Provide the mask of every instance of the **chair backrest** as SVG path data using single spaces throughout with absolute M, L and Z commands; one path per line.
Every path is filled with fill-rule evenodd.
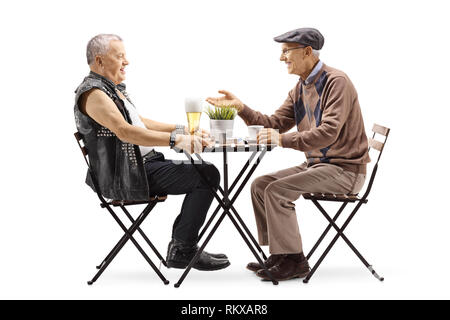
M 379 155 L 377 160 L 377 164 L 380 159 L 382 153 L 389 134 L 390 133 L 390 129 L 386 127 L 376 124 L 374 124 L 372 130 L 373 134 L 372 138 L 369 138 L 369 152 L 371 148 L 375 149 L 379 151 Z M 382 142 L 375 140 L 376 133 L 377 134 L 384 136 L 384 141 Z
M 102 203 L 103 207 L 108 205 L 101 193 L 99 185 L 95 175 L 90 165 L 88 157 L 88 150 L 84 143 L 83 139 L 83 135 L 77 131 L 74 134 L 75 138 L 82 153 L 84 159 L 88 167 L 88 171 L 90 175 L 96 192 L 98 196 Z M 113 200 L 111 203 L 112 205 L 117 206 L 121 205 L 140 204 L 148 203 L 148 201 L 135 201 L 117 200 Z M 161 202 L 167 199 L 167 195 L 160 196 L 156 195 L 156 196 L 149 197 L 149 201 L 154 201 Z
M 380 160 L 382 154 L 388 137 L 390 132 L 389 128 L 376 124 L 374 124 L 372 130 L 373 133 L 372 138 L 369 138 L 369 150 L 374 149 L 379 152 L 377 160 L 373 168 L 367 188 L 362 198 L 360 199 L 366 199 L 372 187 L 375 176 L 378 169 L 378 164 Z M 383 142 L 382 142 L 375 139 L 377 134 L 385 137 Z
M 76 139 L 82 153 L 84 159 L 88 167 L 88 173 L 89 173 L 96 192 L 99 198 L 104 205 L 106 205 L 106 202 L 101 193 L 99 185 L 95 175 L 90 165 L 88 157 L 88 150 L 86 146 L 84 145 L 83 136 L 81 133 L 75 131 L 74 135 Z
M 82 134 L 78 132 L 75 132 L 74 135 L 78 144 L 79 147 L 83 155 L 83 157 L 90 171 L 90 166 L 88 158 L 88 150 L 84 143 Z M 82 144 L 83 142 L 83 146 Z

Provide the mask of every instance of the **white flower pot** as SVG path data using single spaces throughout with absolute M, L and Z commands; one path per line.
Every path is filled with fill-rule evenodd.
M 233 137 L 233 131 L 234 119 L 232 120 L 216 120 L 210 119 L 210 129 L 211 137 L 212 135 L 215 139 L 215 140 L 222 143 L 226 142 L 226 139 L 229 139 Z

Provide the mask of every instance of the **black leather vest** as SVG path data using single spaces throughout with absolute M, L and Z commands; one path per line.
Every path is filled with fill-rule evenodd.
M 88 150 L 88 155 L 91 168 L 97 180 L 101 194 L 106 198 L 117 200 L 147 200 L 149 197 L 148 184 L 145 170 L 140 150 L 138 146 L 122 141 L 112 132 L 81 112 L 79 108 L 79 100 L 82 94 L 94 88 L 98 88 L 107 94 L 114 102 L 126 121 L 131 124 L 131 120 L 128 112 L 116 91 L 118 90 L 129 100 L 124 84 L 115 85 L 111 80 L 93 72 L 89 74 L 75 91 L 75 105 L 74 109 L 76 125 L 78 130 L 83 136 L 84 143 Z M 86 179 L 86 183 L 95 191 L 92 179 L 88 172 Z

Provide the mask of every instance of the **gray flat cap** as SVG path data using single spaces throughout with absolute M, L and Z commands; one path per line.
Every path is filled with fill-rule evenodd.
M 300 28 L 285 33 L 281 35 L 274 38 L 275 42 L 286 43 L 298 43 L 306 46 L 310 46 L 316 50 L 320 50 L 324 43 L 324 38 L 322 34 L 316 29 L 312 28 Z

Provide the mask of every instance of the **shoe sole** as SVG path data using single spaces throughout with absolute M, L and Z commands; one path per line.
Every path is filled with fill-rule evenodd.
M 200 271 L 215 271 L 223 269 L 228 267 L 229 265 L 230 267 L 230 262 L 228 262 L 224 265 L 218 266 L 214 268 L 209 268 L 193 267 L 193 268 Z
M 227 264 L 222 265 L 212 268 L 207 268 L 197 267 L 193 266 L 192 269 L 193 268 L 200 271 L 215 271 L 223 269 L 228 267 L 229 265 L 230 267 L 230 262 L 225 263 Z M 168 268 L 185 269 L 188 265 L 189 264 L 169 262 L 168 261 L 167 266 Z
M 302 273 L 294 275 L 290 277 L 278 279 L 274 279 L 274 280 L 279 281 L 283 281 L 295 279 L 299 278 L 301 279 L 306 277 L 310 272 L 310 269 L 309 271 Z M 268 278 L 264 275 L 255 274 L 259 277 L 264 281 L 273 281 L 269 278 Z

